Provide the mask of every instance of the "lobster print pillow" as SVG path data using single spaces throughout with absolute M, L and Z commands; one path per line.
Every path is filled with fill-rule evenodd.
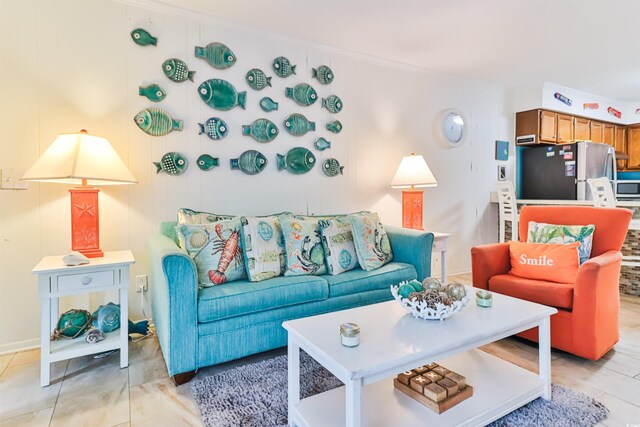
M 363 212 L 350 215 L 349 218 L 352 228 L 353 237 L 358 261 L 362 269 L 369 271 L 374 270 L 393 260 L 393 253 L 387 233 L 385 231 L 377 213 L 373 212 Z
M 528 228 L 527 242 L 536 243 L 559 244 L 569 244 L 575 242 L 580 242 L 578 249 L 581 264 L 589 259 L 591 253 L 593 236 L 595 229 L 595 225 L 562 225 L 539 223 L 533 221 L 529 221 Z
M 240 218 L 220 221 L 205 224 L 191 224 L 177 225 L 176 230 L 180 244 L 194 261 L 196 265 L 198 274 L 198 281 L 201 287 L 209 287 L 246 278 L 245 265 L 240 239 L 241 231 L 241 225 Z
M 277 216 L 268 216 L 264 217 L 241 217 L 244 254 L 248 277 L 250 281 L 256 282 L 279 276 L 284 272 L 285 266 L 285 255 L 282 231 L 279 220 Z
M 330 275 L 336 275 L 353 269 L 358 266 L 358 261 L 352 231 L 352 227 L 348 217 L 343 216 L 328 220 L 320 220 L 318 224 L 320 229 L 322 245 L 325 252 L 326 263 Z
M 325 254 L 321 242 L 317 219 L 310 218 L 306 219 L 300 216 L 286 215 L 282 215 L 280 218 L 284 239 L 286 258 L 286 267 L 285 276 L 309 275 L 322 275 L 327 273 L 327 269 L 325 263 Z

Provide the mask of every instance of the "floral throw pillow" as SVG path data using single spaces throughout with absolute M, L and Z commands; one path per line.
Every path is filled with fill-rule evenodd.
M 194 261 L 197 268 L 199 285 L 203 287 L 209 287 L 246 278 L 245 266 L 240 239 L 241 227 L 240 218 L 229 220 L 219 221 L 208 224 L 185 224 L 176 226 L 176 231 L 181 247 L 185 249 Z
M 378 214 L 373 212 L 363 212 L 350 215 L 349 218 L 352 228 L 353 237 L 358 261 L 362 269 L 369 271 L 374 270 L 389 262 L 393 259 L 393 254 L 389 239 L 380 221 Z
M 328 220 L 320 220 L 319 225 L 326 262 L 329 274 L 336 275 L 353 269 L 358 266 L 358 261 L 352 231 L 352 227 L 348 217 L 338 217 Z
M 537 243 L 560 244 L 567 244 L 575 242 L 579 242 L 578 252 L 581 264 L 589 259 L 591 253 L 593 236 L 595 229 L 595 225 L 561 225 L 541 223 L 530 221 L 528 225 L 528 233 L 527 242 Z
M 280 218 L 284 240 L 286 256 L 286 267 L 285 276 L 309 275 L 322 275 L 327 273 L 327 269 L 325 265 L 325 256 L 320 237 L 320 232 L 318 228 L 318 220 L 310 218 L 306 219 L 300 216 L 286 215 L 281 215 Z
M 178 224 L 206 224 L 222 220 L 228 220 L 236 217 L 232 215 L 225 215 L 206 212 L 200 212 L 185 208 L 178 209 L 177 218 Z
M 248 277 L 250 281 L 256 282 L 279 276 L 285 271 L 285 253 L 281 226 L 277 216 L 269 216 L 265 217 L 241 217 L 243 244 Z

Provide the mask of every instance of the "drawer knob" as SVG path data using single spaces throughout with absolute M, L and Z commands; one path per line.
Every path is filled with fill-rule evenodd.
M 82 282 L 83 285 L 87 285 L 91 283 L 92 279 L 92 277 L 88 276 L 84 277 L 83 277 L 81 282 Z

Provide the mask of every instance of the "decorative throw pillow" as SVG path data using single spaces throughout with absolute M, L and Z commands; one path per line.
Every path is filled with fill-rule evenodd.
M 208 224 L 185 224 L 176 226 L 177 235 L 181 245 L 193 259 L 197 268 L 199 284 L 203 287 L 208 287 L 246 278 L 245 265 L 240 241 L 241 223 L 239 218 L 229 220 L 219 221 Z
M 218 221 L 231 219 L 236 218 L 236 216 L 230 215 L 226 215 L 204 212 L 195 211 L 190 209 L 182 208 L 178 210 L 177 216 L 177 220 L 179 225 L 186 224 L 205 224 L 212 223 Z
M 256 282 L 279 276 L 285 271 L 285 255 L 282 231 L 278 216 L 267 216 L 265 217 L 241 217 L 242 227 L 243 246 L 249 281 Z
M 393 254 L 389 239 L 380 221 L 378 214 L 373 212 L 363 212 L 350 215 L 349 218 L 352 228 L 353 237 L 358 261 L 362 269 L 369 271 L 374 270 L 389 262 L 393 259 Z
M 595 229 L 595 225 L 561 225 L 541 223 L 530 221 L 528 227 L 528 234 L 527 241 L 534 243 L 565 244 L 576 242 L 580 243 L 578 250 L 581 264 L 589 259 L 591 253 L 593 236 Z
M 358 266 L 358 262 L 353 237 L 351 224 L 347 216 L 340 216 L 329 220 L 320 220 L 318 223 L 321 235 L 321 239 L 325 255 L 328 270 L 330 275 L 336 275 L 353 269 Z
M 528 243 L 511 241 L 510 244 L 511 274 L 521 277 L 539 280 L 543 280 L 561 283 L 574 283 L 579 270 L 579 261 L 578 250 L 580 243 L 576 242 L 568 244 L 552 244 Z
M 309 275 L 319 275 L 326 274 L 327 270 L 325 264 L 325 254 L 321 242 L 317 219 L 304 219 L 303 217 L 290 215 L 280 215 L 280 221 L 284 238 L 286 257 L 286 267 L 285 276 Z

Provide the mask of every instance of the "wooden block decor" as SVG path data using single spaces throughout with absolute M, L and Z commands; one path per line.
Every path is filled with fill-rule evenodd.
M 467 384 L 464 376 L 433 363 L 399 374 L 394 380 L 394 387 L 403 393 L 409 396 L 425 406 L 440 414 L 461 402 L 465 400 L 473 395 L 473 387 Z

